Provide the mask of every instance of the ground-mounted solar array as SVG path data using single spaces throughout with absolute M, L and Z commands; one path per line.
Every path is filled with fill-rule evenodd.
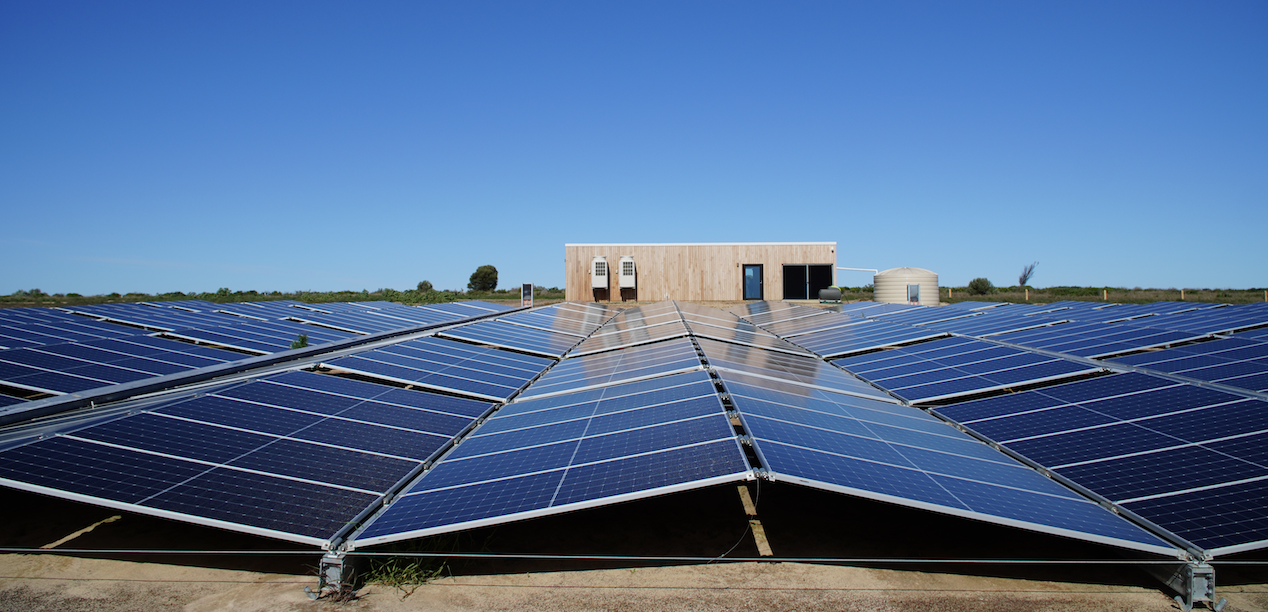
M 266 303 L 220 304 L 190 302 L 0 311 L 0 415 L 38 408 L 41 419 L 0 428 L 0 483 L 10 487 L 327 547 L 350 549 L 735 482 L 767 479 L 1172 557 L 1234 552 L 1268 546 L 1266 379 L 1268 308 L 1212 305 L 972 304 L 938 308 L 862 303 L 826 308 L 763 301 L 725 310 L 668 301 L 622 308 L 576 302 L 516 310 L 476 301 L 413 308 L 385 302 L 336 304 Z M 59 414 L 51 410 L 78 397 L 150 378 L 173 382 L 161 390 Z M 212 382 L 194 376 L 210 368 L 221 376 Z M 301 333 L 309 348 L 291 349 Z

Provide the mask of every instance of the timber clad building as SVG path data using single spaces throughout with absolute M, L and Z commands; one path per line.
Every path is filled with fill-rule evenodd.
M 764 243 L 580 244 L 565 244 L 566 299 L 570 301 L 675 300 L 712 301 L 817 299 L 820 289 L 833 285 L 836 256 L 836 242 Z

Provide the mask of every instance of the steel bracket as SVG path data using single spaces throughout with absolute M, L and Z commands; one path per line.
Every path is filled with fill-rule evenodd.
M 1215 590 L 1215 569 L 1203 561 L 1191 561 L 1178 565 L 1147 565 L 1149 572 L 1179 594 L 1173 597 L 1183 611 L 1188 612 L 1198 603 L 1204 603 L 1211 609 L 1218 611 L 1222 610 L 1228 602 L 1223 598 L 1216 599 Z

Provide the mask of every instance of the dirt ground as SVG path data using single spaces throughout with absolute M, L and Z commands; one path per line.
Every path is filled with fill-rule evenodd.
M 381 585 L 359 585 L 355 602 L 311 601 L 302 589 L 316 586 L 313 567 L 321 556 L 314 550 L 301 555 L 235 554 L 0 554 L 0 609 L 25 611 L 292 610 L 442 611 L 493 610 L 653 611 L 666 610 L 1177 610 L 1162 585 L 1131 565 L 971 565 L 944 563 L 839 565 L 820 562 L 764 562 L 667 564 L 653 561 L 561 561 L 514 559 L 449 560 L 441 577 L 409 593 Z M 1119 550 L 776 483 L 761 486 L 757 510 L 775 555 L 786 558 L 1059 559 L 1121 560 Z M 411 545 L 413 549 L 475 552 L 665 556 L 709 556 L 758 557 L 735 486 L 721 486 L 586 511 L 531 520 Z M 0 547 L 36 548 L 59 542 L 58 549 L 300 550 L 301 546 L 14 491 L 0 492 Z M 1219 594 L 1230 601 L 1227 610 L 1268 612 L 1268 577 L 1263 566 L 1217 566 Z

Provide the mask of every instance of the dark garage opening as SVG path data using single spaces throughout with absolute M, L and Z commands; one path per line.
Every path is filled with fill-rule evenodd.
M 817 299 L 820 290 L 832 286 L 833 276 L 832 264 L 784 264 L 783 269 L 783 299 Z

